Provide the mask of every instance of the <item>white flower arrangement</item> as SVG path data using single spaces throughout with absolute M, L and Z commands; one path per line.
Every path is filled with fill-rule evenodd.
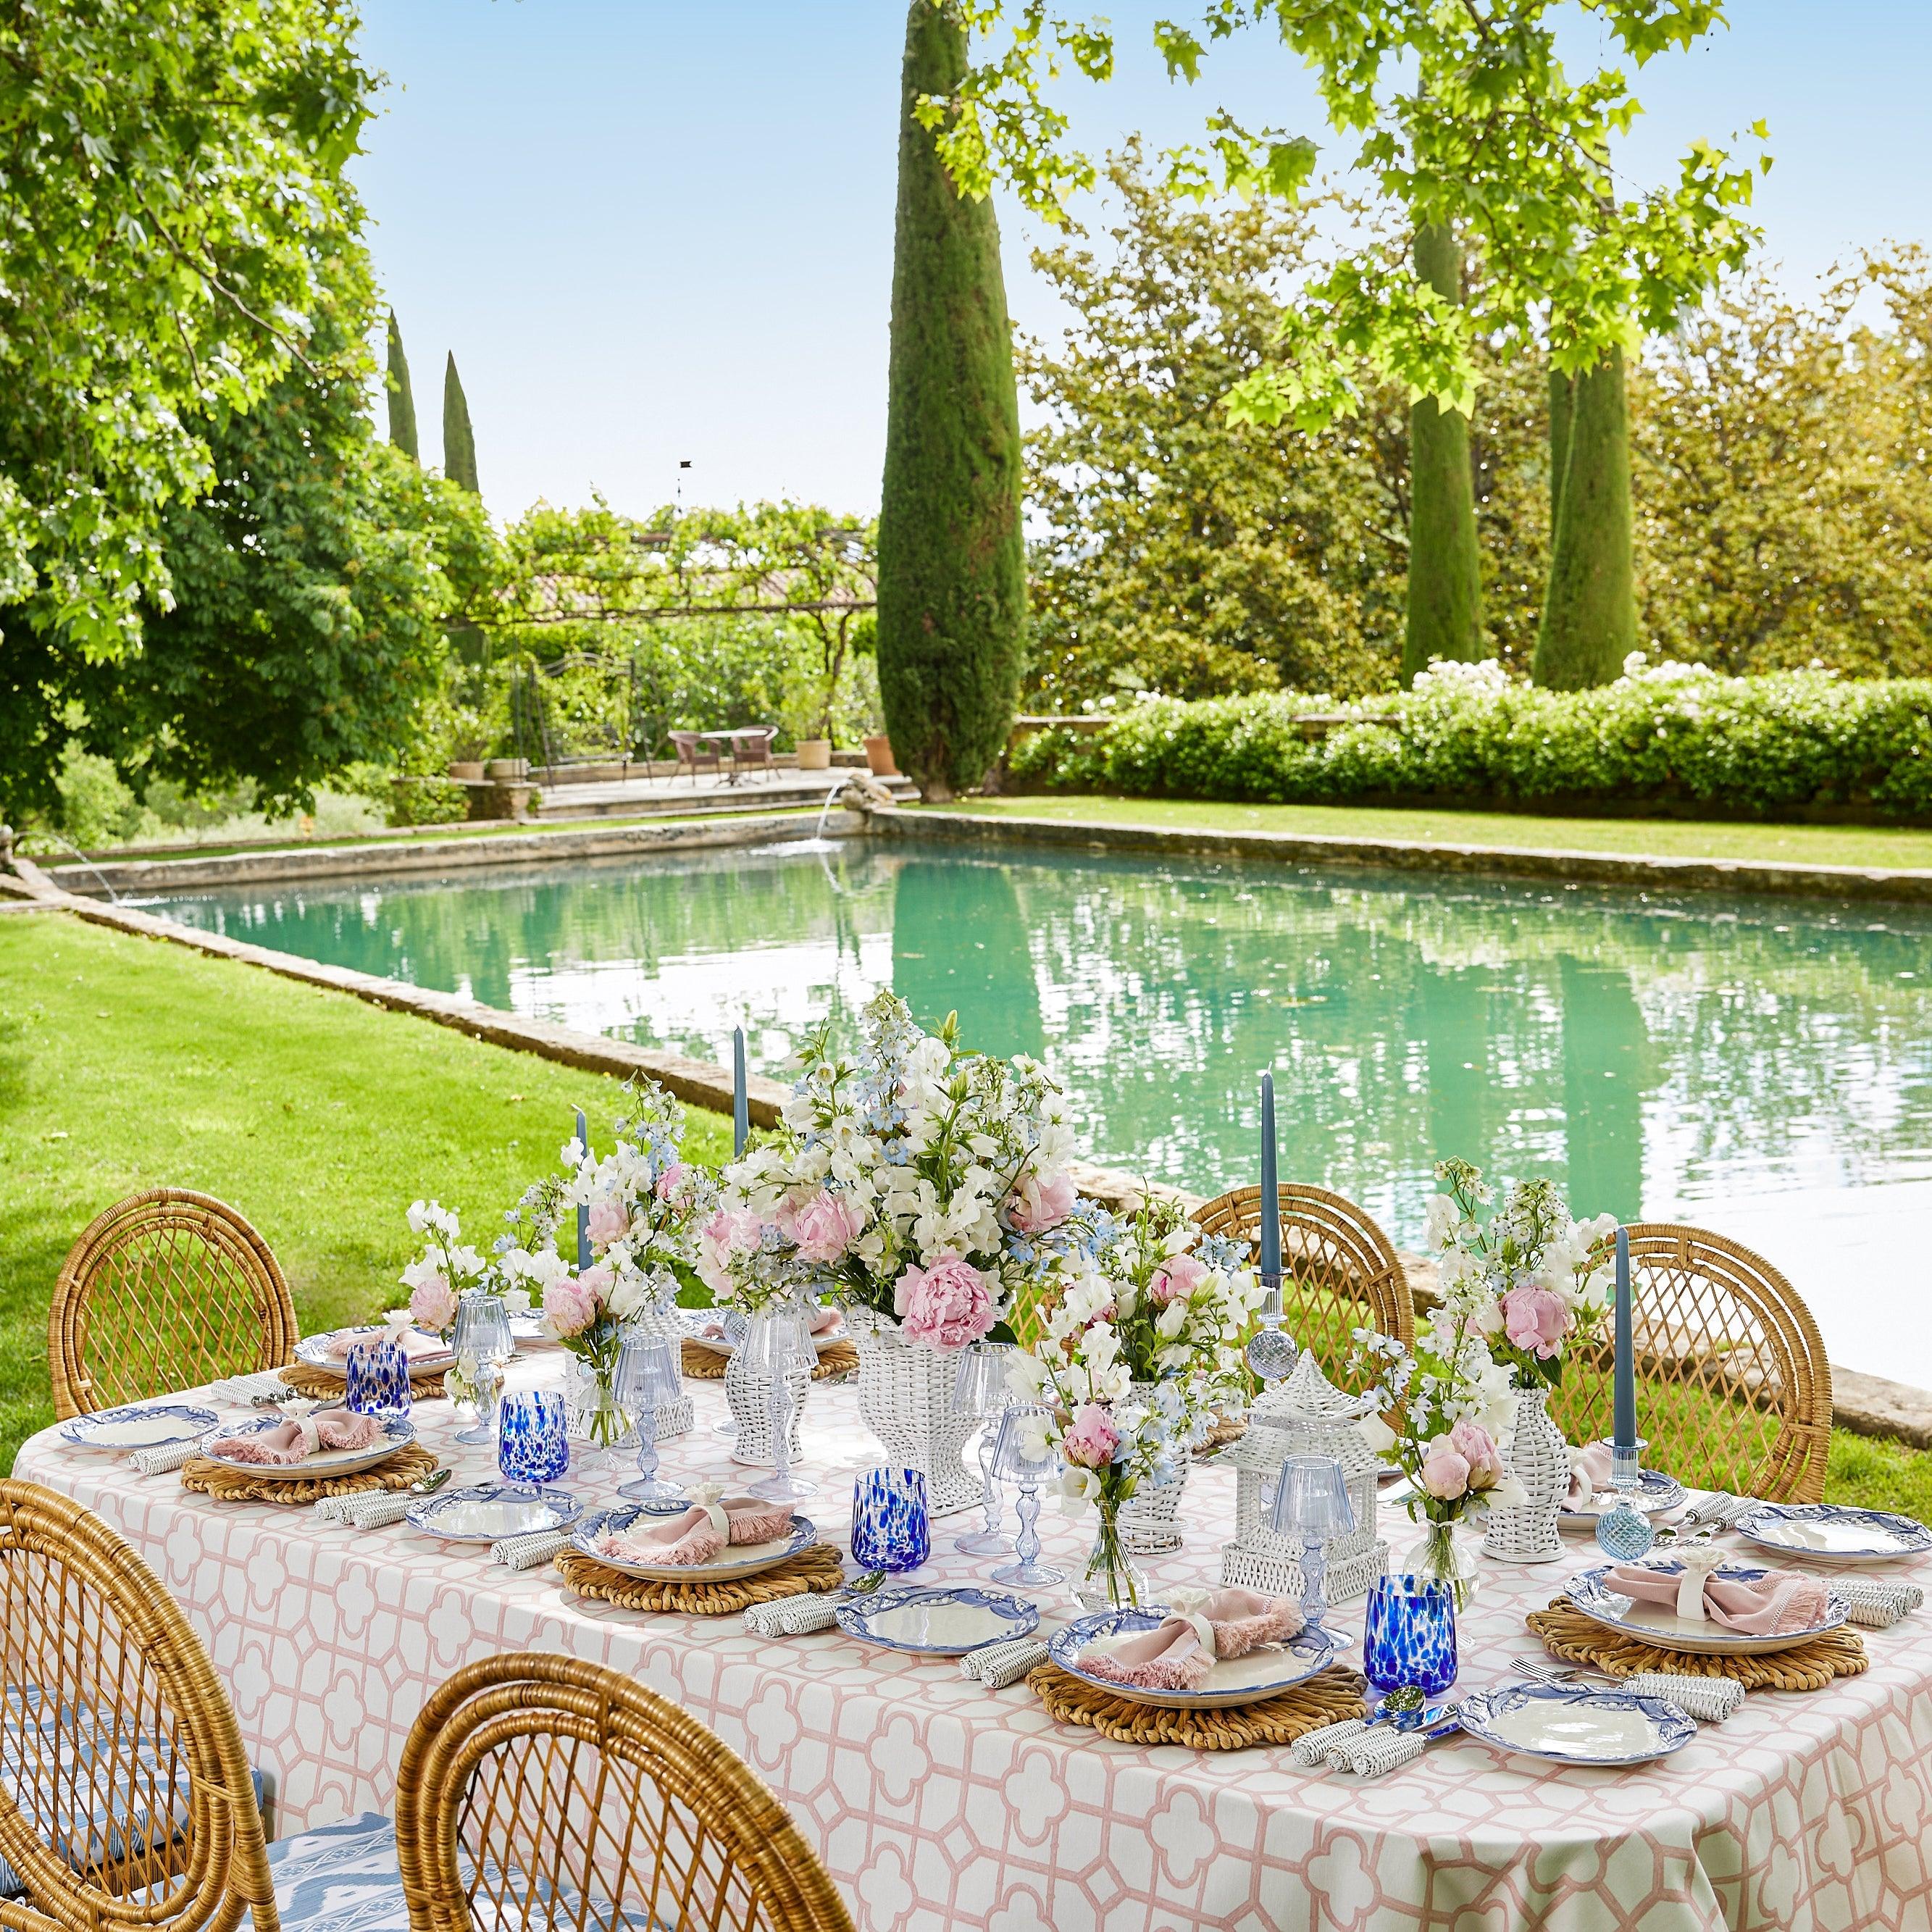
M 459 1215 L 434 1200 L 418 1200 L 406 1210 L 410 1231 L 424 1239 L 423 1252 L 403 1269 L 400 1282 L 409 1292 L 409 1313 L 418 1328 L 446 1338 L 454 1328 L 459 1297 L 468 1289 L 491 1285 L 492 1264 L 472 1246 L 461 1243 Z

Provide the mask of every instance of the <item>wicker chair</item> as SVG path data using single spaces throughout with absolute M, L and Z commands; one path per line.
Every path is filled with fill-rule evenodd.
M 1688 1483 L 1774 1501 L 1818 1502 L 1822 1496 L 1832 1417 L 1832 1376 L 1824 1345 L 1808 1308 L 1784 1276 L 1761 1256 L 1704 1229 L 1668 1223 L 1636 1223 L 1630 1228 L 1640 1432 L 1650 1443 L 1646 1459 Z M 1566 1363 L 1562 1387 L 1551 1395 L 1550 1412 L 1572 1443 L 1605 1437 L 1611 1424 L 1612 1347 L 1606 1324 L 1604 1340 Z
M 0 1480 L 0 1853 L 29 1894 L 0 1898 L 0 1926 L 148 1928 L 149 1932 L 226 1932 L 251 1908 L 256 1932 L 278 1932 L 278 1918 L 261 1816 L 236 1719 L 206 1650 L 150 1568 L 123 1538 L 76 1503 L 34 1484 Z
M 676 1925 L 730 1932 L 850 1932 L 851 1920 L 826 1874 L 781 1806 L 735 1755 L 696 1720 L 630 1678 L 588 1662 L 544 1653 L 494 1656 L 464 1667 L 433 1696 L 413 1725 L 402 1755 L 396 1799 L 396 1839 L 412 1932 L 468 1932 L 472 1924 L 596 1927 L 614 1932 Z
M 222 1376 L 284 1366 L 292 1360 L 298 1330 L 289 1287 L 266 1242 L 236 1210 L 211 1196 L 188 1190 L 162 1189 L 132 1196 L 109 1208 L 88 1227 L 66 1258 L 55 1288 L 49 1321 L 49 1368 L 57 1416 L 64 1418 L 206 1383 Z
M 1289 1183 L 1278 1187 L 1282 1245 L 1284 1327 L 1299 1344 L 1312 1350 L 1324 1373 L 1340 1387 L 1353 1388 L 1364 1378 L 1349 1376 L 1346 1366 L 1355 1328 L 1368 1328 L 1412 1346 L 1414 1336 L 1414 1308 L 1405 1270 L 1388 1235 L 1366 1211 L 1342 1196 L 1310 1185 Z M 1228 1192 L 1204 1204 L 1192 1217 L 1206 1233 L 1244 1240 L 1258 1250 L 1262 1196 L 1259 1187 L 1250 1186 Z

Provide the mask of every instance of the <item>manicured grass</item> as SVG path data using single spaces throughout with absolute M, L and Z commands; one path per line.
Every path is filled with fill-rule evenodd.
M 551 1166 L 581 1105 L 596 1138 L 606 1141 L 620 1105 L 618 1082 L 475 1041 L 452 1030 L 175 946 L 120 934 L 52 913 L 0 916 L 0 1470 L 10 1468 L 20 1440 L 52 1420 L 44 1357 L 51 1287 L 70 1244 L 98 1210 L 128 1193 L 163 1184 L 212 1192 L 242 1210 L 268 1240 L 289 1278 L 304 1330 L 368 1317 L 398 1302 L 398 1272 L 412 1251 L 404 1212 L 416 1198 L 434 1196 L 464 1214 L 465 1234 L 485 1245 L 525 1184 Z M 692 1110 L 686 1145 L 714 1162 L 729 1151 L 729 1123 Z
M 1932 868 L 1932 830 L 1550 818 L 1492 812 L 1396 810 L 1291 805 L 1253 805 L 1054 794 L 962 800 L 945 808 L 998 817 L 1034 818 L 1069 822 L 1222 831 L 1260 831 L 1437 844 L 1554 849 L 1629 856 L 1731 859 L 1799 864 L 1901 868 Z

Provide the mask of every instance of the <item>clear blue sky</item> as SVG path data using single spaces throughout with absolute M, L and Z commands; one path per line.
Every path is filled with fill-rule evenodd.
M 366 0 L 365 56 L 389 77 L 357 172 L 370 211 L 376 268 L 398 312 L 411 361 L 427 460 L 438 454 L 442 358 L 455 352 L 471 408 L 484 498 L 500 518 L 518 514 L 536 497 L 574 505 L 600 490 L 618 509 L 640 512 L 670 498 L 680 458 L 690 458 L 686 500 L 725 502 L 790 493 L 850 512 L 876 507 L 883 439 L 898 70 L 904 0 Z M 1814 276 L 1838 255 L 1887 237 L 1932 240 L 1932 0 L 1730 0 L 1735 25 L 1687 58 L 1654 62 L 1638 80 L 1648 114 L 1628 158 L 1635 178 L 1661 179 L 1684 142 L 1768 118 L 1777 165 L 1759 193 L 1767 251 L 1796 280 Z M 1213 106 L 1321 134 L 1305 75 L 1258 34 L 1220 50 L 1197 88 L 1170 87 L 1147 46 L 1148 22 L 1189 12 L 1168 0 L 1098 0 L 1068 12 L 1108 12 L 1135 64 L 1110 86 L 1072 96 L 1076 132 L 1096 152 L 1136 128 L 1157 141 L 1184 139 Z M 1022 326 L 1052 329 L 1056 309 L 1027 267 L 1028 235 L 1009 209 L 1004 218 L 1010 302 Z M 1598 30 L 1581 26 L 1576 52 L 1587 57 Z

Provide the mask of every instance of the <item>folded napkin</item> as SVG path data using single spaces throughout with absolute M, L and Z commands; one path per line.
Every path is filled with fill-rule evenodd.
M 1174 1592 L 1169 1613 L 1157 1628 L 1103 1650 L 1091 1646 L 1080 1655 L 1081 1668 L 1091 1676 L 1138 1688 L 1166 1690 L 1192 1690 L 1203 1683 L 1216 1660 L 1240 1657 L 1265 1643 L 1280 1642 L 1298 1634 L 1304 1625 L 1300 1609 L 1288 1600 L 1265 1598 L 1240 1588 L 1212 1592 Z
M 1702 1595 L 1704 1616 L 1721 1629 L 1754 1635 L 1778 1634 L 1813 1628 L 1822 1620 L 1828 1607 L 1830 1587 L 1821 1580 L 1789 1571 L 1770 1570 L 1754 1581 L 1707 1573 L 1703 1578 Z M 1694 1612 L 1679 1607 L 1682 1587 L 1693 1580 L 1694 1570 L 1682 1576 L 1636 1565 L 1621 1565 L 1610 1570 L 1606 1586 L 1631 1598 L 1690 1615 Z
M 376 1418 L 340 1408 L 328 1408 L 287 1420 L 254 1435 L 222 1437 L 224 1460 L 250 1464 L 284 1466 L 297 1463 L 320 1450 L 357 1449 L 373 1445 L 382 1436 L 382 1426 Z
M 361 1530 L 386 1527 L 401 1521 L 422 1498 L 421 1495 L 407 1490 L 367 1492 L 321 1498 L 314 1504 L 314 1514 L 319 1521 L 341 1523 Z
M 1924 1602 L 1924 1590 L 1917 1585 L 1873 1578 L 1848 1578 L 1834 1580 L 1829 1587 L 1846 1601 L 1850 1620 L 1869 1628 L 1884 1628 L 1920 1608 Z
M 806 1634 L 830 1628 L 836 1624 L 838 1598 L 831 1594 L 814 1593 L 762 1603 L 748 1607 L 743 1613 L 743 1626 L 747 1633 L 769 1639 Z
M 129 1460 L 137 1472 L 145 1476 L 172 1472 L 184 1466 L 187 1462 L 202 1454 L 200 1440 L 196 1438 L 187 1438 L 135 1450 Z
M 570 1543 L 571 1537 L 567 1530 L 551 1529 L 528 1532 L 498 1540 L 491 1545 L 492 1559 L 496 1564 L 520 1572 L 544 1564 Z
M 990 1643 L 963 1654 L 959 1660 L 962 1674 L 990 1689 L 999 1690 L 1020 1679 L 1050 1657 L 1048 1644 L 1034 1636 Z
M 208 1399 L 220 1407 L 248 1408 L 261 1396 L 278 1394 L 287 1388 L 281 1370 L 275 1369 L 248 1373 L 217 1381 L 208 1389 Z
M 729 1544 L 742 1545 L 767 1543 L 787 1534 L 794 1514 L 789 1504 L 775 1504 L 747 1495 L 722 1497 L 711 1485 L 712 1493 L 698 1493 L 691 1507 L 675 1518 L 637 1519 L 626 1529 L 605 1532 L 592 1545 L 598 1553 L 627 1561 L 675 1565 L 696 1565 L 711 1562 Z
M 415 1329 L 391 1324 L 386 1336 L 364 1330 L 346 1330 L 331 1336 L 325 1345 L 324 1353 L 330 1360 L 344 1360 L 356 1347 L 385 1339 L 397 1340 L 409 1360 L 448 1352 L 448 1344 L 440 1338 Z
M 1570 1451 L 1570 1481 L 1565 1506 L 1573 1509 L 1585 1508 L 1598 1491 L 1609 1486 L 1613 1466 L 1612 1449 L 1608 1444 L 1594 1443 L 1580 1449 L 1573 1448 Z

